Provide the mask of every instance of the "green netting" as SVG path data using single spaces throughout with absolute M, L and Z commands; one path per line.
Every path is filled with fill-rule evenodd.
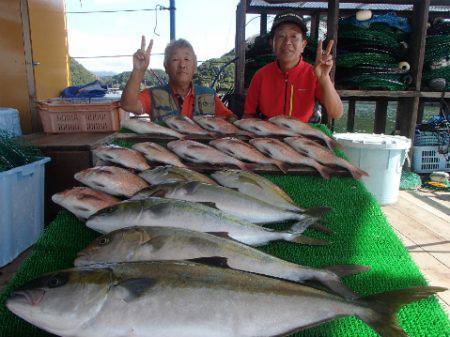
M 306 235 L 333 240 L 332 245 L 321 247 L 309 247 L 286 242 L 271 243 L 261 249 L 289 261 L 316 267 L 339 264 L 354 264 L 369 265 L 373 268 L 368 272 L 347 278 L 343 281 L 350 287 L 364 296 L 391 290 L 427 284 L 425 280 L 403 245 L 387 222 L 377 202 L 361 183 L 349 177 L 334 177 L 328 181 L 317 176 L 265 175 L 288 192 L 299 205 L 306 207 L 325 205 L 332 207 L 332 211 L 325 216 L 326 224 L 335 231 L 331 237 L 310 230 Z M 3 303 L 13 288 L 43 273 L 72 266 L 76 253 L 83 248 L 98 234 L 87 228 L 73 216 L 64 211 L 50 224 L 36 245 L 33 252 L 24 262 L 19 269 L 16 276 L 0 296 L 0 302 Z M 410 337 L 450 337 L 450 323 L 447 316 L 434 297 L 405 306 L 398 314 L 399 321 Z M 376 333 L 356 317 L 348 317 L 339 319 L 293 335 L 299 337 L 376 337 Z M 16 317 L 0 303 L 0 337 L 20 337 L 49 336 L 49 334 L 38 329 Z M 281 230 L 286 225 L 273 226 Z
M 340 54 L 336 61 L 336 65 L 339 67 L 349 68 L 360 65 L 370 65 L 376 67 L 394 68 L 398 68 L 398 63 L 394 57 L 388 54 L 380 53 L 366 53 L 356 52 L 354 53 L 350 53 Z
M 340 87 L 350 88 L 364 90 L 407 90 L 408 85 L 401 81 L 402 75 L 394 74 L 360 74 L 362 75 L 350 76 L 339 76 L 336 82 Z
M 400 190 L 414 190 L 420 187 L 421 187 L 422 183 L 420 176 L 414 172 L 403 170 L 402 173 L 400 181 Z
M 15 138 L 10 134 L 4 131 L 0 130 L 0 172 L 9 170 L 13 168 L 17 167 L 31 163 L 35 161 L 43 155 L 40 150 L 33 146 L 31 143 L 20 137 Z
M 369 29 L 361 27 L 350 25 L 340 25 L 338 31 L 339 39 L 348 39 L 355 40 L 355 44 L 359 41 L 369 43 L 373 45 L 382 46 L 389 48 L 400 48 L 400 42 L 405 40 L 406 35 L 402 34 L 397 34 L 393 32 L 390 28 L 385 28 L 383 24 L 376 25 L 372 25 Z
M 439 69 L 428 70 L 424 71 L 423 75 L 423 79 L 424 84 L 428 85 L 428 82 L 433 79 L 439 78 L 443 78 L 447 81 L 445 90 L 450 90 L 450 66 L 445 66 L 447 67 L 437 68 Z

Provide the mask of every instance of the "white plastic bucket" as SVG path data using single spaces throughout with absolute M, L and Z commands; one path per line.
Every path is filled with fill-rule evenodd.
M 337 141 L 344 147 L 349 159 L 352 163 L 368 173 L 370 177 L 363 177 L 362 180 L 368 189 L 382 205 L 391 204 L 396 202 L 398 198 L 402 167 L 407 156 L 407 152 L 411 146 L 411 140 L 402 136 L 391 136 L 380 134 L 352 133 L 343 133 L 339 134 L 333 134 Z

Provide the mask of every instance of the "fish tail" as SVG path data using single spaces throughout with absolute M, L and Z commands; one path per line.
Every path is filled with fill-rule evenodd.
M 325 285 L 328 289 L 340 296 L 350 301 L 358 299 L 360 296 L 352 290 L 345 285 L 343 283 L 339 276 L 330 271 L 325 274 L 317 277 L 321 284 Z
M 325 166 L 318 163 L 315 165 L 314 166 L 316 169 L 324 179 L 329 179 L 334 171 L 331 169 Z
M 312 216 L 309 214 L 302 213 L 298 213 L 297 221 L 298 220 L 299 220 L 292 228 L 292 229 L 297 225 L 302 225 L 306 222 L 307 226 L 305 229 L 309 227 L 318 231 L 328 234 L 332 234 L 333 232 L 331 229 L 321 224 L 322 220 L 318 217 L 316 216 Z
M 369 175 L 366 171 L 362 170 L 357 167 L 354 166 L 349 170 L 354 179 L 360 180 L 363 176 L 369 176 Z
M 283 173 L 287 173 L 289 165 L 281 161 L 277 160 L 274 160 L 272 161 L 274 165 L 278 167 Z
M 326 142 L 328 146 L 332 151 L 336 150 L 340 150 L 343 151 L 346 149 L 343 146 L 334 139 L 332 138 L 331 138 Z
M 309 208 L 303 211 L 299 212 L 300 213 L 314 217 L 322 217 L 322 216 L 330 211 L 331 211 L 331 209 L 330 207 L 322 206 L 317 206 L 319 207 L 315 207 Z
M 332 272 L 338 276 L 339 277 L 343 277 L 350 276 L 364 272 L 365 272 L 371 269 L 371 267 L 369 266 L 357 265 L 335 265 L 333 266 L 328 266 L 323 269 L 325 269 Z
M 318 220 L 317 218 L 304 218 L 303 220 L 295 223 L 291 228 L 287 240 L 292 242 L 309 245 L 327 245 L 328 241 L 313 238 L 302 236 L 303 232 L 308 228 L 315 225 Z
M 359 317 L 364 321 L 383 337 L 408 337 L 407 333 L 401 328 L 396 318 L 397 311 L 403 306 L 412 302 L 424 299 L 439 292 L 447 290 L 446 288 L 425 286 L 411 288 L 387 292 L 362 298 L 360 299 L 369 304 L 373 311 L 367 314 L 367 317 Z
M 313 238 L 306 236 L 301 235 L 294 237 L 288 241 L 292 242 L 305 245 L 320 246 L 329 245 L 330 243 L 329 241 L 318 239 Z
M 245 163 L 241 161 L 239 161 L 236 163 L 236 167 L 237 165 L 241 170 L 248 171 L 252 171 L 253 167 L 253 165 L 251 164 Z
M 325 226 L 320 224 L 321 223 L 316 222 L 309 227 L 312 229 L 314 229 L 323 233 L 328 234 L 332 234 L 333 232 L 332 230 Z

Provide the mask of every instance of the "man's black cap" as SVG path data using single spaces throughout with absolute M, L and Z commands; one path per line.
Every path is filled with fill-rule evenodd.
M 275 16 L 270 33 L 270 35 L 272 38 L 277 27 L 284 23 L 292 23 L 298 25 L 302 31 L 304 35 L 304 37 L 306 37 L 307 31 L 307 27 L 301 16 L 292 12 L 285 12 L 287 13 L 282 13 Z

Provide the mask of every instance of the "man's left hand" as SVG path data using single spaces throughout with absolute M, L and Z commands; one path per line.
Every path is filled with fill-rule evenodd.
M 319 81 L 326 79 L 329 75 L 334 64 L 333 57 L 331 53 L 334 44 L 334 40 L 330 40 L 325 51 L 323 51 L 323 41 L 319 39 L 319 41 L 316 53 L 316 58 L 314 67 L 314 71 Z

